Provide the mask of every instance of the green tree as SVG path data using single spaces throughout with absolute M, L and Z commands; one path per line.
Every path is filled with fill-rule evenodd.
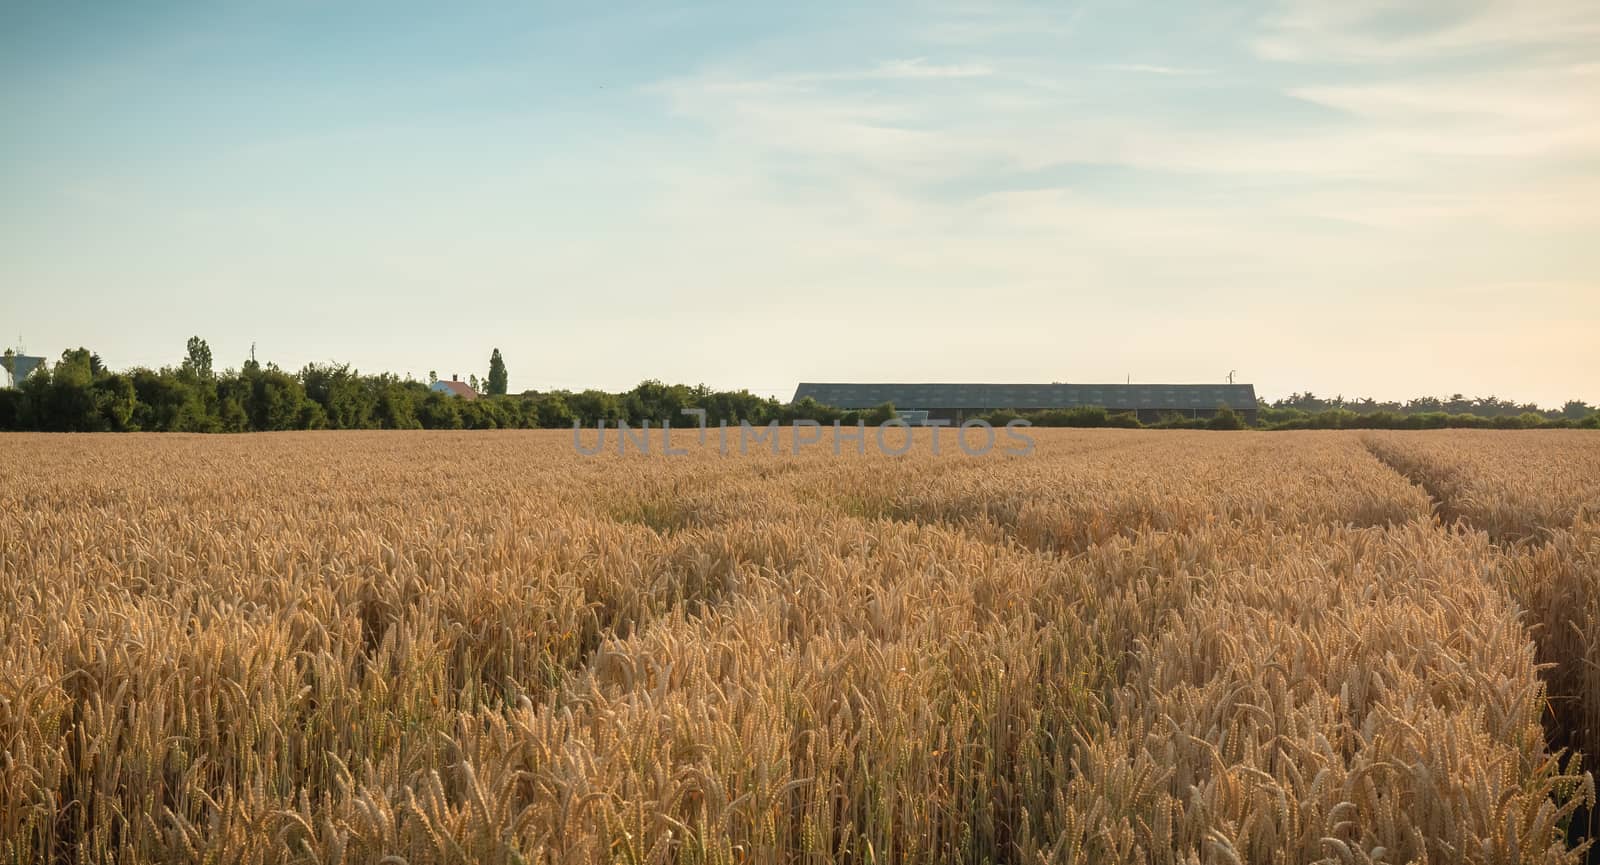
M 536 417 L 537 425 L 542 428 L 566 428 L 571 426 L 576 416 L 561 394 L 547 394 L 537 398 L 536 405 Z
M 97 431 L 105 427 L 97 404 L 97 396 L 93 390 L 94 378 L 91 352 L 84 348 L 64 351 L 48 379 L 34 375 L 26 381 L 31 386 L 27 391 L 41 429 L 54 431 L 81 432 Z
M 363 377 L 346 364 L 308 364 L 298 375 L 308 397 L 322 408 L 325 426 L 337 429 L 363 429 L 376 427 L 375 417 L 378 407 L 378 390 L 372 386 L 372 377 Z
M 265 368 L 248 372 L 241 378 L 246 387 L 244 406 L 250 418 L 252 429 L 260 431 L 292 430 L 302 428 L 308 412 L 305 389 L 299 380 L 270 363 Z M 319 408 L 315 416 L 325 419 L 326 415 Z
M 755 395 L 746 390 L 734 391 L 712 391 L 703 387 L 694 394 L 694 405 L 707 410 L 707 423 L 712 426 L 722 422 L 733 424 L 746 420 L 754 424 L 764 424 L 775 418 L 782 422 L 800 418 L 807 418 L 830 424 L 841 417 L 841 411 L 830 406 L 823 406 L 808 396 L 791 405 L 780 404 L 776 399 Z
M 138 404 L 132 381 L 128 376 L 115 373 L 107 373 L 96 377 L 91 388 L 97 412 L 100 418 L 99 428 L 114 431 L 133 431 L 139 428 L 133 420 Z
M 438 392 L 430 392 L 416 408 L 416 417 L 424 429 L 462 429 L 463 422 L 457 398 Z
M 376 411 L 376 419 L 379 426 L 385 429 L 416 429 L 421 426 L 416 414 L 416 404 L 421 394 L 429 393 L 425 387 L 413 388 L 391 375 L 386 374 L 378 377 L 378 395 Z
M 56 423 L 52 405 L 53 391 L 51 371 L 46 364 L 42 364 L 17 384 L 17 389 L 20 395 L 18 411 L 18 424 L 20 428 L 47 431 L 59 431 L 63 428 Z
M 486 384 L 488 395 L 506 395 L 508 387 L 508 374 L 499 349 L 494 348 L 491 355 L 489 372 Z
M 862 418 L 868 426 L 880 425 L 898 417 L 898 413 L 892 402 L 885 402 L 865 412 Z
M 1580 420 L 1589 416 L 1596 411 L 1595 407 L 1588 405 L 1585 401 L 1575 400 L 1569 400 L 1564 404 L 1559 416 L 1573 420 Z
M 231 393 L 219 398 L 218 415 L 218 431 L 235 433 L 242 432 L 248 432 L 252 430 L 251 420 L 244 403 L 244 397 L 242 393 Z
M 642 382 L 633 389 L 621 395 L 621 400 L 628 422 L 636 425 L 648 421 L 653 423 L 670 422 L 681 426 L 691 422 L 680 413 L 683 408 L 694 407 L 694 393 L 685 385 L 668 385 L 658 380 L 650 379 Z
M 792 422 L 798 420 L 810 420 L 825 424 L 831 424 L 835 421 L 840 419 L 842 413 L 837 408 L 819 403 L 813 397 L 807 396 L 791 404 L 782 407 L 774 413 L 779 414 L 779 420 L 785 422 Z
M 212 364 L 212 353 L 206 341 L 194 335 L 187 341 L 185 357 L 177 372 L 177 379 L 193 393 L 194 400 L 192 404 L 186 403 L 177 420 L 178 426 L 173 428 L 191 432 L 214 431 L 218 425 L 218 382 Z
M 214 378 L 212 353 L 206 341 L 197 336 L 193 336 L 187 341 L 186 356 L 181 369 L 198 379 L 209 380 Z
M 1209 419 L 1206 425 L 1208 429 L 1217 430 L 1241 430 L 1246 427 L 1242 419 L 1231 407 L 1225 405 L 1219 405 L 1215 415 Z
M 64 351 L 61 360 L 56 364 L 54 372 L 57 382 L 66 381 L 86 388 L 92 382 L 94 375 L 95 357 L 87 348 L 81 348 Z
M 602 391 L 591 389 L 575 394 L 565 394 L 565 399 L 572 412 L 584 427 L 595 427 L 601 421 L 611 421 L 626 419 L 627 415 L 620 401 L 616 395 Z
M 0 430 L 12 431 L 21 429 L 20 419 L 21 409 L 21 396 L 19 392 L 10 388 L 0 388 Z

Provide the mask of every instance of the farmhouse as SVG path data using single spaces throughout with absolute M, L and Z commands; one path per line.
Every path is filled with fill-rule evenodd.
M 867 409 L 890 401 L 899 411 L 926 412 L 926 417 L 957 422 L 998 409 L 1028 411 L 1096 406 L 1115 412 L 1135 411 L 1141 422 L 1157 422 L 1163 414 L 1176 413 L 1191 417 L 1206 418 L 1214 416 L 1220 406 L 1227 406 L 1251 423 L 1256 421 L 1257 405 L 1253 384 L 1072 384 L 920 383 L 825 383 L 800 382 L 794 400 L 811 397 L 818 402 L 844 409 Z
M 450 381 L 439 380 L 432 383 L 430 390 L 455 396 L 463 399 L 472 400 L 477 399 L 479 395 L 476 390 L 467 383 L 459 381 L 458 376 L 453 374 Z

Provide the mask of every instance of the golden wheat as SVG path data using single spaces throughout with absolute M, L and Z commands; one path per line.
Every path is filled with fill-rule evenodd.
M 0 461 L 0 853 L 11 862 L 427 863 L 432 862 L 1579 862 L 1586 846 L 1572 826 L 1595 797 L 1589 776 L 1563 748 L 1600 746 L 1600 533 L 1590 519 L 1597 483 L 1591 440 L 1581 433 L 1368 435 L 1036 430 L 1032 456 L 966 456 L 949 444 L 935 457 L 926 430 L 903 458 L 815 447 L 727 456 L 684 436 L 685 456 L 576 455 L 568 433 L 302 433 L 242 437 L 6 435 Z

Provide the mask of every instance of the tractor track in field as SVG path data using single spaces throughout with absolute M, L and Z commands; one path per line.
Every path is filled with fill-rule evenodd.
M 1477 528 L 1468 516 L 1455 505 L 1452 495 L 1440 478 L 1422 469 L 1403 457 L 1370 438 L 1362 440 L 1363 447 L 1379 462 L 1423 491 L 1432 502 L 1433 512 L 1442 528 L 1451 529 L 1459 524 L 1470 529 Z

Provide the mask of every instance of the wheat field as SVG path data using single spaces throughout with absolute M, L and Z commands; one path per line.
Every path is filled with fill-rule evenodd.
M 1258 433 L 1033 430 L 1034 454 L 972 456 L 922 440 L 903 457 L 826 448 L 728 456 L 684 438 L 685 455 L 576 455 L 569 432 L 0 436 L 0 860 L 19 863 L 1220 863 L 1583 862 L 1595 788 L 1582 754 L 1600 752 L 1600 439 L 1590 432 Z

